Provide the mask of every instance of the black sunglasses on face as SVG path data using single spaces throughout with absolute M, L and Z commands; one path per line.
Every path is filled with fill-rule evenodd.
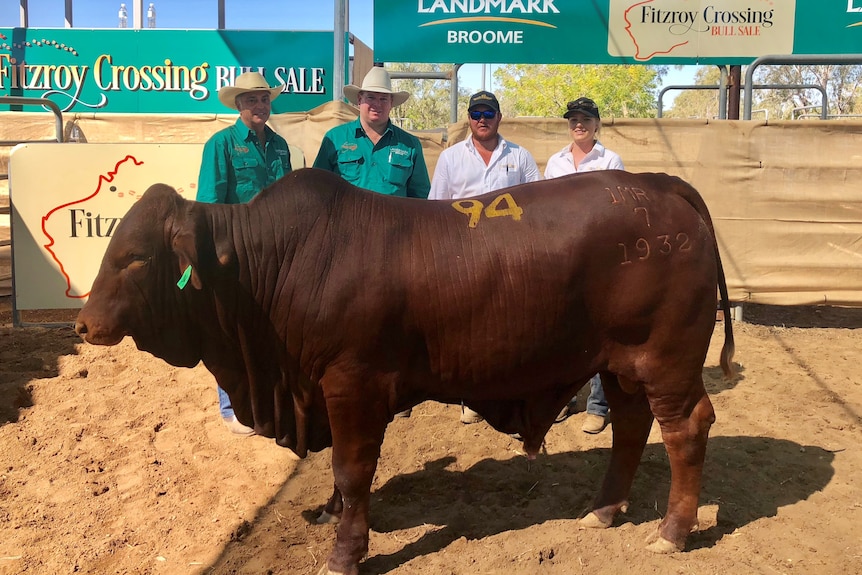
M 483 110 L 481 111 L 473 111 L 469 112 L 469 115 L 472 120 L 477 121 L 484 117 L 484 118 L 489 120 L 494 118 L 496 116 L 497 112 L 493 110 Z

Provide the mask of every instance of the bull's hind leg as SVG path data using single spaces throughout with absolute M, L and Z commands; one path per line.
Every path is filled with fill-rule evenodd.
M 316 520 L 316 523 L 321 524 L 325 524 L 330 523 L 334 524 L 339 522 L 343 511 L 343 499 L 341 494 L 336 485 L 331 496 L 320 515 Z
M 669 553 L 683 550 L 688 533 L 697 528 L 697 509 L 709 430 L 715 419 L 714 411 L 699 374 L 697 380 L 687 395 L 681 398 L 680 404 L 676 406 L 666 398 L 655 406 L 654 411 L 660 426 L 671 469 L 671 482 L 667 513 L 659 526 L 657 539 L 648 546 L 648 550 L 659 553 Z
M 647 398 L 642 388 L 626 384 L 634 393 L 628 393 L 621 388 L 618 378 L 612 374 L 602 373 L 602 380 L 606 398 L 608 402 L 613 439 L 611 460 L 600 491 L 594 502 L 592 511 L 579 522 L 582 528 L 604 528 L 610 526 L 616 514 L 620 511 L 625 512 L 633 479 L 648 437 L 653 420 Z

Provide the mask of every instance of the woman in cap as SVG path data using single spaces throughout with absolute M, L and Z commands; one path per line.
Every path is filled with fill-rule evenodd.
M 568 120 L 570 133 L 573 142 L 549 158 L 544 174 L 545 180 L 577 172 L 612 169 L 624 170 L 622 161 L 619 155 L 605 148 L 597 139 L 601 123 L 599 109 L 594 101 L 584 96 L 568 103 L 563 117 Z
M 624 166 L 619 155 L 603 146 L 597 139 L 601 123 L 599 109 L 594 101 L 584 96 L 568 103 L 563 117 L 567 119 L 572 142 L 549 158 L 544 174 L 545 180 L 579 172 L 613 169 L 623 170 Z M 590 391 L 586 408 L 587 414 L 581 430 L 591 434 L 599 433 L 606 428 L 608 421 L 608 407 L 599 375 L 594 375 L 590 381 Z

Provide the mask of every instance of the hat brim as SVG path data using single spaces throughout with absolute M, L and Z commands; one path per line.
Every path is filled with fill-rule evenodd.
M 236 97 L 242 94 L 250 92 L 268 91 L 270 94 L 270 101 L 275 100 L 282 92 L 284 85 L 268 88 L 242 88 L 231 86 L 227 86 L 220 89 L 217 94 L 220 101 L 223 105 L 234 110 L 238 110 L 236 103 Z
M 568 110 L 564 113 L 563 118 L 568 119 L 572 116 L 577 113 L 581 113 L 590 117 L 597 119 L 601 118 L 597 113 L 587 109 L 579 108 L 575 109 Z
M 345 98 L 351 103 L 358 106 L 358 95 L 360 91 L 383 93 L 391 94 L 393 107 L 399 106 L 405 102 L 410 98 L 410 94 L 405 91 L 394 92 L 383 89 L 378 90 L 372 89 L 364 89 L 354 85 L 351 84 L 344 86 L 343 91 Z

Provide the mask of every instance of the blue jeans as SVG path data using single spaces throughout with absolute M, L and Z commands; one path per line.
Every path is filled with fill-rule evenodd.
M 605 417 L 608 412 L 608 407 L 601 382 L 600 376 L 596 374 L 589 380 L 590 392 L 587 402 L 586 411 L 588 413 Z
M 234 417 L 234 411 L 229 397 L 227 393 L 219 386 L 217 386 L 219 403 L 219 407 L 221 414 L 222 418 L 228 419 Z

